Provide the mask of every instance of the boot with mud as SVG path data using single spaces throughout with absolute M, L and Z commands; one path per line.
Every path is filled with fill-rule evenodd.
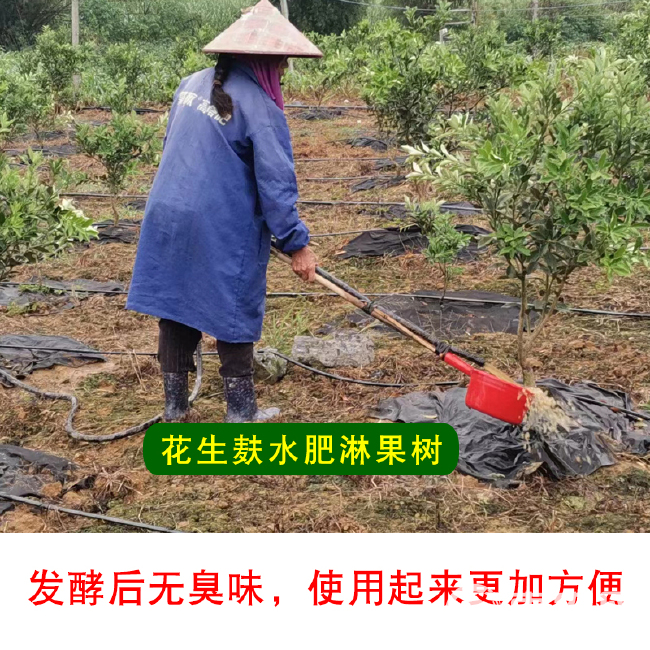
M 242 377 L 224 377 L 224 392 L 227 404 L 226 423 L 244 423 L 261 422 L 266 421 L 278 416 L 281 412 L 276 408 L 271 408 L 260 410 L 257 405 L 254 384 L 253 376 L 246 376 Z
M 163 422 L 198 422 L 196 414 L 189 404 L 189 387 L 188 372 L 165 372 L 163 375 L 165 398 L 165 408 L 163 416 Z

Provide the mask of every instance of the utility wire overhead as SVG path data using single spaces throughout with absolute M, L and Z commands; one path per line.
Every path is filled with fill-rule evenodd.
M 570 5 L 555 5 L 539 7 L 538 11 L 545 11 L 604 6 L 630 4 L 634 0 L 613 0 L 609 2 L 607 1 L 574 4 Z M 437 9 L 413 7 L 407 7 L 384 5 L 353 0 L 333 0 L 342 3 L 367 7 L 372 8 L 405 11 L 411 9 L 424 13 L 436 13 Z M 506 13 L 512 11 L 526 12 L 527 13 L 533 10 L 529 7 L 513 7 L 511 8 L 477 9 L 473 13 Z M 464 12 L 471 13 L 472 9 L 457 8 L 449 10 L 452 12 Z
M 336 0 L 340 2 L 347 4 L 370 7 L 380 9 L 384 9 L 404 11 L 411 9 L 415 9 L 417 11 L 425 13 L 436 13 L 438 9 L 429 8 L 407 7 L 397 6 L 381 5 L 373 3 L 361 2 L 354 0 Z M 471 9 L 458 8 L 449 10 L 452 12 L 471 12 Z

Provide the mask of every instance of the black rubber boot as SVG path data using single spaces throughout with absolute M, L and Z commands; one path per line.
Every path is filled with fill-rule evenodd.
M 164 422 L 171 422 L 183 420 L 187 417 L 189 410 L 189 391 L 188 372 L 172 373 L 163 373 L 165 400 L 165 408 L 163 418 Z
M 243 377 L 224 377 L 224 390 L 227 406 L 227 411 L 225 421 L 227 423 L 261 422 L 277 416 L 281 412 L 276 408 L 271 408 L 263 410 L 258 410 L 256 399 L 253 376 L 247 376 Z

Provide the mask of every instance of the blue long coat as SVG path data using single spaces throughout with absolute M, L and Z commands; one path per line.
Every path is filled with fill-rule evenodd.
M 225 121 L 209 103 L 215 70 L 206 69 L 183 80 L 175 96 L 170 114 L 163 155 L 147 204 L 126 309 L 180 322 L 227 342 L 254 342 L 260 339 L 265 303 L 267 265 L 270 255 L 271 232 L 277 238 L 281 249 L 288 253 L 301 249 L 309 243 L 309 231 L 298 215 L 296 205 L 298 194 L 289 129 L 284 115 L 259 84 L 252 70 L 242 62 L 234 62 L 223 89 L 233 98 L 234 110 L 231 119 Z

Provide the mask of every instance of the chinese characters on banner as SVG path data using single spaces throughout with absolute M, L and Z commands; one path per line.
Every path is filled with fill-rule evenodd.
M 265 426 L 265 436 L 261 437 L 258 429 L 246 429 L 240 424 L 234 430 L 230 425 L 194 424 L 153 425 L 146 433 L 143 448 L 143 456 L 148 470 L 154 475 L 288 475 L 341 475 L 447 475 L 455 468 L 458 460 L 458 436 L 449 425 L 438 423 L 409 425 L 396 433 L 377 435 L 376 429 L 363 428 L 365 424 L 332 425 L 325 423 L 299 425 L 271 423 Z
M 241 435 L 235 439 L 230 455 L 226 455 L 226 442 L 215 441 L 215 434 L 210 434 L 209 439 L 202 435 L 199 447 L 193 450 L 188 446 L 193 444 L 192 438 L 171 434 L 160 441 L 164 444 L 161 452 L 167 466 L 190 464 L 194 458 L 198 465 L 226 465 L 230 462 L 234 465 L 255 463 L 261 465 L 266 460 L 270 463 L 284 465 L 289 461 L 298 462 L 298 457 L 291 451 L 297 444 L 296 440 L 288 441 L 285 433 L 281 437 L 281 442 L 271 442 L 267 445 L 275 451 L 266 458 L 259 457 L 263 450 L 262 441 L 254 434 L 249 437 Z M 341 464 L 362 465 L 371 458 L 368 448 L 370 441 L 362 434 L 356 435 L 341 436 L 340 450 L 333 450 L 333 435 L 306 435 L 305 440 L 306 451 L 303 461 L 305 465 L 331 465 L 338 457 Z M 406 462 L 407 449 L 403 446 L 403 435 L 379 435 L 379 446 L 374 460 L 378 463 L 386 462 L 390 465 Z M 416 434 L 414 440 L 410 444 L 412 449 L 408 450 L 416 466 L 427 460 L 433 465 L 439 465 L 439 449 L 442 444 L 437 434 L 433 437 L 422 439 Z
M 556 575 L 523 574 L 517 569 L 514 575 L 504 575 L 502 571 L 471 571 L 465 575 L 447 570 L 422 577 L 422 573 L 398 570 L 392 573 L 375 570 L 354 571 L 353 576 L 329 570 L 315 570 L 312 578 L 305 581 L 305 597 L 309 593 L 313 606 L 370 605 L 488 605 L 577 604 L 580 593 L 587 591 L 590 606 L 623 604 L 621 592 L 622 572 L 594 570 L 593 576 L 573 574 L 566 570 Z M 251 606 L 263 603 L 261 576 L 249 569 L 245 574 L 222 574 L 220 587 L 220 573 L 203 571 L 195 572 L 187 585 L 179 572 L 154 572 L 145 587 L 145 579 L 139 570 L 115 572 L 105 575 L 96 570 L 68 572 L 66 578 L 55 570 L 34 570 L 31 579 L 35 593 L 28 599 L 34 605 L 82 605 L 95 606 L 102 599 L 115 606 L 154 606 L 161 602 L 171 605 L 223 604 L 229 602 Z M 342 596 L 344 586 L 352 591 L 352 598 Z M 273 596 L 271 602 L 277 607 L 280 601 L 279 596 Z

